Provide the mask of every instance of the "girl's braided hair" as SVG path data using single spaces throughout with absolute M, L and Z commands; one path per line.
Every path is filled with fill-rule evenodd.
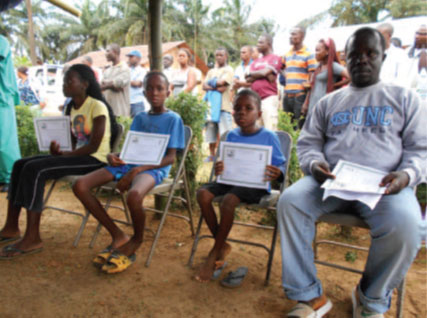
M 89 96 L 102 102 L 106 105 L 109 114 L 111 135 L 110 142 L 110 149 L 113 150 L 113 145 L 118 133 L 118 125 L 115 116 L 111 107 L 108 103 L 104 98 L 99 84 L 92 69 L 88 66 L 83 64 L 73 64 L 67 71 L 67 73 L 72 71 L 76 72 L 82 81 L 85 81 L 89 83 L 86 93 Z M 65 115 L 70 115 L 72 106 L 75 104 L 72 100 L 71 102 L 67 104 L 65 111 Z

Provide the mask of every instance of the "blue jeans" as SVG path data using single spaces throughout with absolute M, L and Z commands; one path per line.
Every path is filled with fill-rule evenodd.
M 277 213 L 278 223 L 281 239 L 282 265 L 282 284 L 288 299 L 307 301 L 320 296 L 323 292 L 321 283 L 317 277 L 312 247 L 315 231 L 315 221 L 323 214 L 336 211 L 344 211 L 349 208 L 355 211 L 370 227 L 370 232 L 372 240 L 364 273 L 359 284 L 359 292 L 360 300 L 364 307 L 374 312 L 385 313 L 389 308 L 393 289 L 397 287 L 404 277 L 416 255 L 421 243 L 419 229 L 421 216 L 420 209 L 412 189 L 406 188 L 395 195 L 384 195 L 374 210 L 357 201 L 347 201 L 333 197 L 329 197 L 322 202 L 323 190 L 317 181 L 311 176 L 306 176 L 284 191 L 279 200 Z
M 143 111 L 145 110 L 145 106 L 143 102 L 142 101 L 137 103 L 132 103 L 130 104 L 131 108 L 131 117 L 134 118 L 138 113 Z

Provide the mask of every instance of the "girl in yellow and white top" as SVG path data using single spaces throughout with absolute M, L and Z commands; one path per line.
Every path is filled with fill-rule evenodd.
M 15 162 L 12 172 L 8 199 L 9 200 L 6 224 L 0 232 L 0 242 L 11 241 L 21 238 L 18 223 L 19 215 L 22 208 L 27 209 L 27 227 L 24 237 L 15 244 L 4 247 L 0 252 L 0 259 L 8 259 L 27 254 L 41 251 L 42 243 L 39 231 L 39 227 L 43 203 L 44 189 L 46 181 L 50 179 L 57 179 L 69 175 L 83 175 L 104 166 L 107 162 L 106 155 L 110 152 L 111 142 L 117 133 L 117 125 L 110 108 L 103 99 L 99 85 L 91 68 L 82 64 L 77 64 L 70 67 L 64 77 L 63 91 L 65 96 L 72 98 L 65 112 L 71 117 L 71 127 L 73 146 L 73 151 L 62 151 L 57 143 L 53 140 L 50 146 L 50 155 L 43 155 L 24 158 Z

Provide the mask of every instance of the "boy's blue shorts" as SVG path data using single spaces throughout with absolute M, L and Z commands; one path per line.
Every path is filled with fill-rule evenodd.
M 127 164 L 126 165 L 118 166 L 112 167 L 114 166 L 106 166 L 105 169 L 110 172 L 113 176 L 114 177 L 114 181 L 118 181 L 125 175 L 133 168 L 137 166 L 138 165 Z M 147 170 L 140 173 L 138 174 L 147 174 L 151 175 L 154 179 L 155 181 L 155 185 L 161 184 L 163 180 L 163 176 L 159 170 L 155 169 L 151 170 Z

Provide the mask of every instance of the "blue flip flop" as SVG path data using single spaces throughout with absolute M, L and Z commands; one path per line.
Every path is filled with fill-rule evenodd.
M 1 256 L 0 254 L 0 260 L 4 260 L 13 259 L 21 256 L 33 254 L 41 252 L 43 249 L 43 247 L 37 248 L 29 251 L 25 251 L 18 248 L 13 245 L 8 245 L 3 248 L 2 251 L 6 253 L 13 252 L 11 253 L 16 253 L 15 255 L 7 256 Z
M 15 241 L 21 238 L 20 236 L 10 237 L 1 237 L 0 235 L 0 244 L 11 242 Z
M 239 287 L 242 283 L 248 272 L 248 268 L 246 267 L 240 267 L 235 270 L 236 271 L 229 272 L 227 276 L 220 282 L 222 286 L 229 288 L 235 288 Z
M 224 262 L 220 267 L 216 269 L 212 275 L 211 280 L 218 280 L 220 277 L 222 273 L 222 272 L 227 265 L 227 263 L 225 260 Z

